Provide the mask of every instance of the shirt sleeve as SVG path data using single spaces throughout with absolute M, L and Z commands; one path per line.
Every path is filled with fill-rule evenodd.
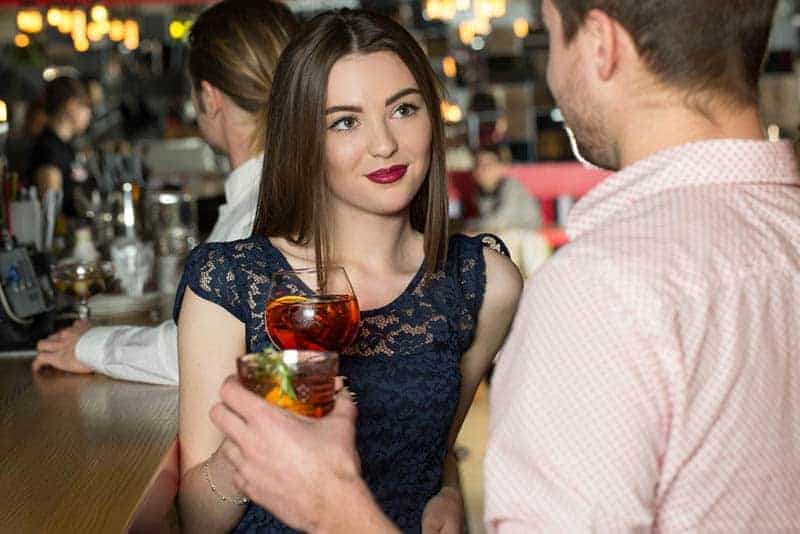
M 498 360 L 491 388 L 490 433 L 485 462 L 487 531 L 495 533 L 538 532 L 624 532 L 649 531 L 655 518 L 655 498 L 668 424 L 669 402 L 666 370 L 662 369 L 639 317 L 630 312 L 647 306 L 646 302 L 633 307 L 618 284 L 629 282 L 611 269 L 593 262 L 558 261 L 558 256 L 528 280 L 512 329 Z
M 118 379 L 157 384 L 177 385 L 178 380 L 177 328 L 173 320 L 168 320 L 156 327 L 135 327 L 127 326 L 90 328 L 80 339 L 76 347 L 76 356 L 80 362 L 98 372 Z

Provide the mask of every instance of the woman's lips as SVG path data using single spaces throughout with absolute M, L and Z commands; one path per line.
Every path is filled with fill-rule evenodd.
M 381 184 L 388 184 L 393 183 L 401 179 L 406 173 L 408 165 L 396 165 L 386 168 L 380 169 L 366 175 L 369 180 Z

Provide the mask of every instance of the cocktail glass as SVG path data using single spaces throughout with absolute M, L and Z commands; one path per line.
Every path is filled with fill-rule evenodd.
M 304 350 L 290 350 L 278 351 L 269 349 L 261 353 L 252 353 L 241 356 L 237 359 L 237 369 L 240 382 L 248 389 L 276 405 L 302 415 L 312 417 L 321 417 L 333 410 L 335 390 L 335 378 L 338 372 L 338 355 L 333 352 Z

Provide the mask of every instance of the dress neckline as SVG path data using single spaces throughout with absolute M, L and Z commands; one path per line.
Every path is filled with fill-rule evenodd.
M 399 303 L 410 293 L 417 287 L 421 279 L 425 273 L 425 261 L 423 260 L 422 264 L 401 293 L 386 304 L 379 307 L 366 310 L 360 309 L 360 313 L 362 317 L 367 316 L 379 315 L 394 307 Z M 293 270 L 294 268 L 289 262 L 281 250 L 274 245 L 268 237 L 260 236 L 255 236 L 265 242 L 268 248 L 273 250 L 277 256 L 282 269 Z

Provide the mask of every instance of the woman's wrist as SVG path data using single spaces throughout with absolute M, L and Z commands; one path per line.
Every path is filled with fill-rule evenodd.
M 217 449 L 202 466 L 203 475 L 208 485 L 210 490 L 221 504 L 231 504 L 241 506 L 249 503 L 249 499 L 236 488 L 233 482 L 234 468 L 222 454 Z

